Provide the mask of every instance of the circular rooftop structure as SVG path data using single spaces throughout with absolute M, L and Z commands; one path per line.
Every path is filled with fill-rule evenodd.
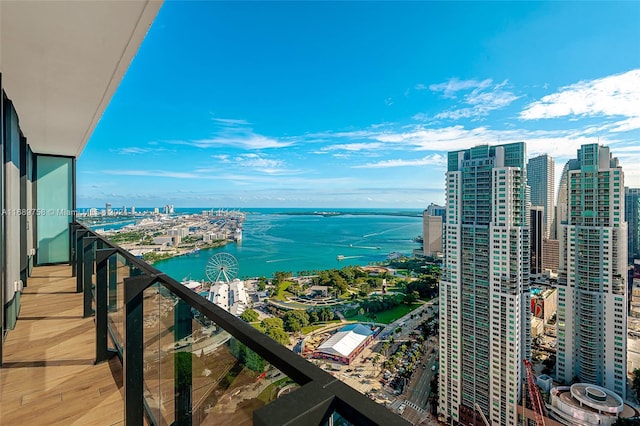
M 617 414 L 623 412 L 624 404 L 622 398 L 613 392 L 603 387 L 591 384 L 581 383 L 576 383 L 571 386 L 570 390 L 571 396 L 581 403 L 595 410 L 606 413 Z

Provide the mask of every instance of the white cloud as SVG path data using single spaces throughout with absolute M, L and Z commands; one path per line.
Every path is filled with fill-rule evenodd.
M 142 154 L 147 153 L 151 150 L 150 149 L 138 147 L 129 147 L 125 148 L 120 148 L 115 150 L 117 153 L 125 155 L 136 154 Z
M 456 78 L 452 78 L 447 82 L 436 84 L 431 84 L 429 87 L 430 90 L 436 92 L 443 92 L 443 96 L 446 98 L 455 98 L 456 93 L 461 90 L 478 89 L 484 89 L 490 86 L 492 82 L 491 78 L 480 81 L 474 79 L 468 80 L 460 80 Z
M 520 118 L 526 120 L 575 116 L 616 116 L 627 117 L 627 119 L 616 123 L 618 125 L 612 131 L 626 131 L 640 128 L 640 68 L 623 73 L 592 80 L 587 80 L 563 87 L 556 93 L 545 96 L 539 100 L 531 103 L 520 113 Z
M 570 158 L 575 158 L 577 150 L 582 144 L 599 143 L 611 146 L 614 156 L 617 150 L 615 144 L 621 142 L 610 134 L 599 135 L 608 126 L 589 126 L 582 128 L 577 128 L 554 130 L 494 129 L 484 126 L 468 128 L 462 125 L 442 127 L 430 127 L 420 124 L 404 130 L 400 129 L 392 130 L 390 126 L 384 128 L 347 132 L 335 132 L 332 137 L 327 131 L 326 138 L 333 140 L 354 140 L 358 142 L 328 145 L 312 152 L 316 154 L 326 154 L 329 150 L 351 160 L 355 157 L 345 154 L 357 152 L 360 157 L 368 154 L 393 153 L 397 160 L 388 160 L 376 163 L 370 163 L 361 168 L 392 167 L 416 164 L 417 160 L 405 158 L 400 152 L 405 152 L 409 158 L 412 151 L 427 151 L 443 155 L 447 152 L 463 149 L 483 144 L 495 145 L 522 141 L 526 142 L 528 155 L 532 156 L 546 153 L 563 162 Z
M 213 121 L 219 124 L 219 128 L 211 138 L 177 141 L 169 141 L 173 144 L 192 146 L 203 149 L 212 148 L 223 146 L 228 146 L 250 150 L 255 150 L 287 147 L 294 144 L 294 140 L 280 140 L 255 133 L 252 128 L 248 127 L 249 123 L 244 120 L 213 118 Z
M 245 153 L 232 157 L 226 154 L 210 156 L 226 166 L 220 166 L 229 169 L 229 165 L 235 167 L 245 170 L 250 170 L 269 175 L 291 175 L 300 173 L 300 171 L 286 168 L 284 161 L 277 159 L 271 159 L 262 154 L 250 153 Z M 199 168 L 196 172 L 203 173 L 220 172 L 220 169 L 208 168 Z
M 202 149 L 224 146 L 229 146 L 251 150 L 288 147 L 294 144 L 290 142 L 281 141 L 261 135 L 256 134 L 250 131 L 245 132 L 229 133 L 221 134 L 217 137 L 187 141 L 173 141 L 174 144 L 194 146 Z
M 640 113 L 639 116 L 630 118 L 613 123 L 612 128 L 609 130 L 612 132 L 624 132 L 633 130 L 640 129 Z M 640 105 L 638 108 L 640 109 Z
M 488 79 L 478 83 L 474 80 L 468 81 L 466 85 L 462 84 L 458 84 L 459 90 L 474 89 L 463 97 L 463 103 L 471 106 L 462 108 L 444 111 L 435 115 L 435 119 L 446 119 L 457 120 L 461 118 L 469 118 L 486 116 L 491 111 L 506 107 L 518 98 L 514 93 L 502 89 L 509 83 L 506 80 L 499 84 L 491 86 L 492 80 Z M 478 84 L 474 87 L 471 82 Z M 418 120 L 423 118 L 417 115 Z
M 161 148 L 153 147 L 155 148 L 135 147 L 125 147 L 112 149 L 110 151 L 118 154 L 125 155 L 150 154 L 149 153 L 167 152 L 167 148 Z
M 138 176 L 159 177 L 163 177 L 181 179 L 198 179 L 203 177 L 198 174 L 192 173 L 173 172 L 171 171 L 159 170 L 105 170 L 101 173 L 112 175 L 129 176 Z
M 504 89 L 508 84 L 507 79 L 498 84 L 494 84 L 492 79 L 478 80 L 473 79 L 467 80 L 460 80 L 455 77 L 446 82 L 430 85 L 429 89 L 434 92 L 441 92 L 443 97 L 447 99 L 457 99 L 460 91 L 464 93 L 461 100 L 461 104 L 467 106 L 455 108 L 441 112 L 432 117 L 424 113 L 417 113 L 412 118 L 417 121 L 428 121 L 432 119 L 444 119 L 457 120 L 463 118 L 482 117 L 487 115 L 491 111 L 504 108 L 520 97 L 513 93 Z M 422 84 L 415 85 L 415 90 L 423 90 L 427 87 Z
M 221 162 L 226 163 L 231 163 L 230 156 L 225 154 L 220 154 L 222 155 L 212 155 L 212 158 L 218 159 Z
M 247 125 L 251 124 L 248 121 L 241 119 L 217 118 L 213 118 L 212 120 L 216 122 L 221 124 L 232 125 Z
M 433 154 L 417 159 L 406 160 L 402 159 L 384 160 L 379 162 L 363 164 L 363 165 L 352 166 L 352 168 L 381 168 L 404 167 L 426 166 L 429 165 L 443 166 L 447 163 L 445 157 L 439 154 Z
M 342 151 L 357 152 L 371 150 L 378 150 L 383 148 L 384 144 L 377 142 L 373 142 L 371 143 L 360 143 L 338 144 L 330 145 L 323 147 L 320 151 L 324 153 L 331 151 Z
M 277 160 L 269 159 L 259 156 L 255 154 L 245 154 L 237 157 L 236 160 L 239 166 L 244 167 L 249 167 L 272 173 L 277 171 L 282 168 L 284 164 L 281 160 Z

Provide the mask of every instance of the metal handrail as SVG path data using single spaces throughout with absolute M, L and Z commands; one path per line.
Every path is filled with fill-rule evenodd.
M 74 222 L 75 229 L 100 242 L 100 247 L 112 249 L 130 265 L 138 269 L 153 283 L 159 283 L 169 290 L 177 297 L 210 319 L 223 329 L 301 386 L 295 393 L 295 399 L 299 410 L 305 409 L 302 415 L 295 416 L 296 410 L 278 399 L 254 412 L 254 421 L 258 424 L 270 424 L 274 418 L 289 419 L 287 424 L 309 424 L 310 419 L 321 419 L 324 423 L 328 414 L 337 411 L 353 424 L 374 425 L 409 425 L 407 421 L 366 397 L 340 381 L 336 378 L 288 349 L 245 322 L 187 288 L 174 279 L 103 237 L 97 234 L 79 222 Z M 126 342 L 118 342 L 122 347 L 126 347 Z

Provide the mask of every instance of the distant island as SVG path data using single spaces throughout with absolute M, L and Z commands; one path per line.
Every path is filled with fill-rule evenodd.
M 361 210 L 351 211 L 346 210 L 344 211 L 285 211 L 272 214 L 287 215 L 305 215 L 303 216 L 313 215 L 327 217 L 349 215 L 354 215 L 369 216 L 373 215 L 382 216 L 392 216 L 415 217 L 422 217 L 422 211 L 385 211 L 377 210 L 365 211 Z

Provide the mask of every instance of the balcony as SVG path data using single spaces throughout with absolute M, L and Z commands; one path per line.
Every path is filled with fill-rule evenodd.
M 24 293 L 22 310 L 18 324 L 5 343 L 3 364 L 0 370 L 0 400 L 2 404 L 2 423 L 13 424 L 182 424 L 328 425 L 332 424 L 405 425 L 409 423 L 274 341 L 254 328 L 189 290 L 179 283 L 75 222 L 71 227 L 72 265 L 36 267 Z
M 121 424 L 124 420 L 124 391 L 122 383 L 122 366 L 117 357 L 95 366 L 95 329 L 93 318 L 83 318 L 81 293 L 76 293 L 76 281 L 69 266 L 45 266 L 34 268 L 29 284 L 22 296 L 23 306 L 15 330 L 8 334 L 4 349 L 4 360 L 0 373 L 0 402 L 2 409 L 1 424 Z

